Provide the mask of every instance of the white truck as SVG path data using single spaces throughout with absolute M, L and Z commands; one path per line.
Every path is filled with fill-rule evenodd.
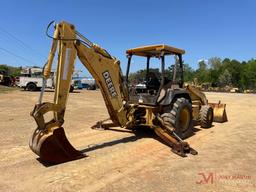
M 22 68 L 21 74 L 17 80 L 18 80 L 17 85 L 25 90 L 32 91 L 40 90 L 42 87 L 43 83 L 43 79 L 41 75 L 42 73 L 42 69 L 40 68 L 24 68 L 23 70 Z M 54 74 L 53 72 L 51 76 L 46 82 L 46 88 L 50 88 L 53 89 L 54 87 Z
M 41 68 L 31 68 L 27 67 L 29 68 L 24 68 L 21 72 L 21 74 L 17 80 L 16 78 L 16 83 L 18 87 L 24 88 L 24 90 L 33 91 L 39 90 L 41 89 L 43 85 L 42 70 Z M 51 72 L 51 76 L 47 79 L 45 88 L 47 88 L 54 89 L 55 85 L 55 73 L 53 72 Z M 70 92 L 73 92 L 74 88 L 73 83 L 70 88 Z
M 18 86 L 22 88 L 24 88 L 24 90 L 33 91 L 40 90 L 42 87 L 43 83 L 43 79 L 42 77 L 30 76 L 31 77 L 25 76 L 20 76 L 19 79 Z M 53 79 L 52 78 L 48 78 L 50 79 L 47 79 L 46 84 L 46 88 L 50 88 L 53 89 L 54 87 Z

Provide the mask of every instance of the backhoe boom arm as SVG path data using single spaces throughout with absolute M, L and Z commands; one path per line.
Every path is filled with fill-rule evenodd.
M 83 39 L 85 39 L 81 34 L 75 31 L 75 27 L 71 24 L 64 22 L 56 24 L 51 48 L 46 65 L 44 67 L 43 74 L 43 78 L 47 79 L 50 74 L 55 53 L 58 47 L 58 59 L 56 77 L 56 82 L 54 99 L 54 103 L 41 103 L 41 98 L 38 104 L 35 105 L 34 109 L 31 113 L 38 125 L 30 141 L 30 148 L 43 159 L 55 163 L 63 162 L 67 160 L 71 160 L 83 156 L 68 143 L 65 135 L 63 128 L 59 129 L 64 124 L 64 117 L 72 76 L 74 69 L 75 60 L 77 56 L 95 79 L 101 91 L 111 119 L 115 125 L 121 126 L 125 126 L 127 122 L 126 113 L 124 105 L 128 96 L 120 68 L 120 62 L 109 54 L 102 48 L 95 44 L 83 43 Z M 52 120 L 46 123 L 44 119 L 44 114 L 50 111 L 53 111 L 54 116 Z M 59 143 L 50 155 L 46 151 L 50 148 L 54 148 L 52 143 L 55 139 Z M 63 154 L 58 154 L 59 159 L 53 158 L 55 152 L 63 150 Z M 77 39 L 82 36 L 81 40 Z

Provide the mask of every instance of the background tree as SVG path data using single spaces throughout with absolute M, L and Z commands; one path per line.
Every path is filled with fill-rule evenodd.
M 205 60 L 201 60 L 201 62 L 200 60 L 198 64 L 199 68 L 196 70 L 195 74 L 195 78 L 197 78 L 199 83 L 202 83 L 209 82 L 210 78 L 209 77 L 209 70 L 207 70 L 207 65 Z
M 130 82 L 135 83 L 141 83 L 146 80 L 146 69 L 142 69 L 142 70 L 137 71 L 129 74 L 129 78 L 128 78 Z M 151 72 L 156 73 L 154 74 L 158 77 L 156 78 L 160 78 L 161 75 L 159 69 L 157 68 L 149 68 L 149 72 Z
M 232 82 L 232 76 L 230 72 L 227 70 L 229 69 L 225 69 L 223 73 L 219 76 L 219 85 L 222 87 L 227 86 L 231 86 Z
M 188 64 L 184 64 L 184 81 L 187 82 L 192 82 L 194 80 L 195 72 Z
M 240 83 L 241 83 L 240 80 L 241 76 L 240 78 L 242 67 L 241 63 L 239 61 L 235 60 L 224 59 L 222 63 L 223 63 L 222 67 L 224 72 L 227 69 L 231 75 L 232 76 L 231 81 L 231 85 L 236 87 L 240 87 L 241 86 Z
M 240 83 L 243 89 L 252 89 L 256 90 L 256 60 L 254 59 L 250 60 L 246 63 L 243 63 L 242 66 L 241 75 L 240 73 L 241 79 Z
M 19 75 L 21 71 L 21 67 L 14 67 L 3 64 L 1 64 L 0 67 L 0 71 L 2 71 L 6 74 L 4 75 L 17 76 Z
M 220 58 L 216 57 L 211 57 L 213 58 L 209 58 L 208 62 L 209 68 L 209 81 L 212 85 L 213 86 L 218 86 L 219 82 L 219 75 L 221 74 L 222 70 L 222 60 Z

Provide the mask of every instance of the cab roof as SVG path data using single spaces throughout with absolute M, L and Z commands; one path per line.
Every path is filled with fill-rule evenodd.
M 185 52 L 184 50 L 173 47 L 163 44 L 158 44 L 156 45 L 143 46 L 130 49 L 129 49 L 125 52 L 130 55 L 135 55 L 149 57 L 147 56 L 151 57 L 160 56 L 163 51 L 164 55 L 177 54 L 184 54 Z

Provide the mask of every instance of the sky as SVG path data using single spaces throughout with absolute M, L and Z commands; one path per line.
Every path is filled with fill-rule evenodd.
M 57 22 L 64 20 L 75 25 L 77 30 L 93 42 L 99 44 L 110 53 L 121 61 L 124 73 L 127 62 L 125 53 L 126 49 L 144 45 L 157 44 L 165 44 L 184 49 L 186 53 L 183 57 L 186 63 L 193 68 L 196 69 L 198 65 L 198 60 L 217 56 L 223 59 L 227 57 L 241 61 L 255 58 L 256 50 L 256 16 L 255 12 L 256 4 L 256 0 L 156 0 L 129 0 L 125 1 L 119 0 L 36 0 L 1 0 L 0 23 L 0 64 L 6 64 L 14 66 L 33 66 L 31 65 L 43 66 L 46 61 L 51 45 L 51 40 L 45 34 L 46 27 L 50 21 L 54 20 Z M 75 69 L 83 71 L 82 75 L 90 76 L 78 60 Z M 132 72 L 146 66 L 139 61 L 139 65 L 132 65 Z

